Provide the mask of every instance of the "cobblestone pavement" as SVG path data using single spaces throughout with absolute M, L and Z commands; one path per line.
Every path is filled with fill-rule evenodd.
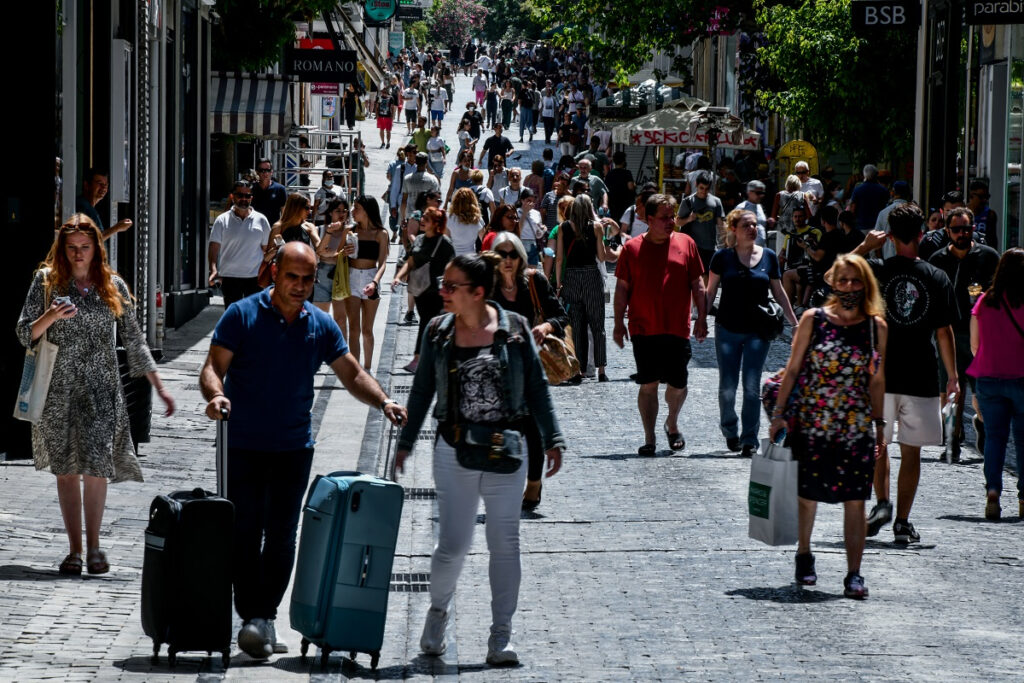
M 213 484 L 213 427 L 203 416 L 196 378 L 221 308 L 213 305 L 187 326 L 170 334 L 161 371 L 180 408 L 171 420 L 154 415 L 153 441 L 140 447 L 146 483 L 111 486 L 103 532 L 114 569 L 106 576 L 66 580 L 55 573 L 66 547 L 52 478 L 19 461 L 0 465 L 0 680 L 255 680 L 438 679 L 550 681 L 573 680 L 1020 680 L 1024 665 L 1019 643 L 1024 627 L 1020 605 L 1024 576 L 1024 525 L 1016 516 L 1010 476 L 1002 502 L 1009 515 L 1002 523 L 985 522 L 982 460 L 969 446 L 960 465 L 944 465 L 938 448 L 925 449 L 920 490 L 912 517 L 924 542 L 897 548 L 888 528 L 868 543 L 862 569 L 872 593 L 863 604 L 841 598 L 845 568 L 839 507 L 821 506 L 814 538 L 820 585 L 800 590 L 793 585 L 793 548 L 771 548 L 746 538 L 746 494 L 749 462 L 727 453 L 717 427 L 717 378 L 713 341 L 694 345 L 690 390 L 680 423 L 688 443 L 682 454 L 671 454 L 662 436 L 658 458 L 635 457 L 642 435 L 636 410 L 630 349 L 609 349 L 608 382 L 552 389 L 570 449 L 562 472 L 545 483 L 543 504 L 523 520 L 523 587 L 515 627 L 521 666 L 497 671 L 484 664 L 489 610 L 486 545 L 478 532 L 456 594 L 447 655 L 430 659 L 418 654 L 419 633 L 428 604 L 429 556 L 437 528 L 427 431 L 400 481 L 407 490 L 380 669 L 373 673 L 364 654 L 353 663 L 335 653 L 326 670 L 297 657 L 299 635 L 289 629 L 286 609 L 279 617 L 279 634 L 293 651 L 260 664 L 237 652 L 228 671 L 204 653 L 182 654 L 175 670 L 149 663 L 150 644 L 141 631 L 139 605 L 143 536 L 150 499 L 158 493 Z M 314 415 L 319 441 L 313 472 L 347 469 L 381 472 L 389 436 L 376 413 L 355 402 L 328 373 L 319 373 Z M 400 369 L 412 354 L 415 328 L 398 324 L 405 309 L 404 294 L 383 298 L 377 324 L 379 379 L 398 400 L 405 399 L 412 377 Z M 380 197 L 382 153 L 370 147 L 369 191 Z M 773 370 L 785 362 L 786 348 L 776 342 L 766 368 Z M 457 101 L 468 99 L 468 79 L 459 78 Z

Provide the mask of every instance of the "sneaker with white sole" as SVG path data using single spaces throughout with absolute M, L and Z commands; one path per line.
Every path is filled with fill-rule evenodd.
M 273 648 L 267 636 L 266 619 L 255 618 L 244 623 L 238 635 L 237 641 L 240 649 L 254 659 L 265 659 L 273 653 Z
M 880 529 L 892 519 L 893 506 L 889 500 L 880 500 L 871 510 L 867 518 L 867 529 L 866 536 L 873 537 L 877 535 Z
M 496 666 L 512 666 L 518 664 L 518 655 L 512 647 L 511 640 L 512 632 L 510 627 L 492 627 L 490 636 L 488 640 L 488 650 L 486 661 L 489 665 Z
M 896 520 L 893 524 L 894 542 L 900 544 L 915 543 L 920 542 L 920 535 L 909 521 L 903 520 Z
M 431 607 L 428 611 L 420 641 L 420 649 L 425 655 L 436 656 L 442 655 L 446 650 L 446 641 L 445 636 L 447 624 L 447 612 L 438 608 Z
M 268 640 L 274 654 L 285 654 L 289 652 L 289 648 L 284 642 L 278 641 L 276 634 L 275 620 L 266 620 Z
M 869 592 L 862 576 L 855 572 L 852 572 L 845 577 L 844 582 L 844 596 L 851 599 L 862 600 L 867 599 Z

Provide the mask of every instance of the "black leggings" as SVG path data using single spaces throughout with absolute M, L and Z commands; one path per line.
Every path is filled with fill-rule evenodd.
M 415 349 L 415 353 L 419 355 L 426 328 L 431 319 L 435 317 L 441 313 L 443 308 L 443 301 L 436 289 L 432 287 L 414 298 L 416 311 L 419 317 L 419 321 Z

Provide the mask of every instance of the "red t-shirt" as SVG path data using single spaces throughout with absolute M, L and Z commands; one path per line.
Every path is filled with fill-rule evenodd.
M 625 242 L 616 267 L 616 277 L 628 286 L 628 329 L 631 336 L 668 334 L 686 338 L 690 338 L 691 283 L 705 272 L 695 242 L 684 233 L 672 233 L 666 243 L 656 244 L 645 234 Z

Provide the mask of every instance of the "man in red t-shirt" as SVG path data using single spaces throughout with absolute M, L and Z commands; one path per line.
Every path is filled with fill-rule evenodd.
M 689 236 L 674 231 L 676 201 L 671 195 L 655 194 L 649 198 L 645 206 L 649 231 L 628 241 L 622 247 L 616 271 L 617 282 L 614 305 L 614 341 L 622 349 L 625 339 L 631 339 L 637 370 L 635 380 L 639 385 L 638 406 L 645 433 L 645 444 L 637 451 L 641 455 L 654 455 L 656 451 L 655 425 L 658 413 L 658 386 L 661 381 L 668 384 L 665 395 L 668 413 L 664 428 L 672 451 L 685 448 L 685 440 L 678 429 L 677 418 L 687 395 L 688 365 L 691 356 L 690 337 L 691 294 L 698 313 L 692 333 L 702 343 L 707 336 L 705 286 L 702 277 L 704 270 L 695 242 Z M 627 310 L 629 314 L 628 334 L 624 321 Z

